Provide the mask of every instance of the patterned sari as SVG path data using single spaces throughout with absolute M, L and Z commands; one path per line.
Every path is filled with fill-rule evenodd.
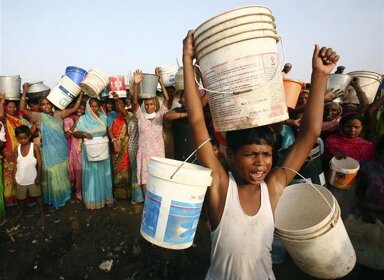
M 113 136 L 121 147 L 118 153 L 114 153 L 112 157 L 113 174 L 114 178 L 113 182 L 114 184 L 114 198 L 127 198 L 131 196 L 130 192 L 129 183 L 130 165 L 128 147 L 129 138 L 126 119 L 122 115 L 120 112 L 114 120 L 111 129 Z
M 4 181 L 0 180 L 0 219 L 2 219 L 5 215 L 5 203 L 3 197 L 3 193 L 4 189 L 3 182 Z M 2 164 L 0 161 L 0 176 L 2 176 Z
M 41 113 L 42 156 L 43 162 L 42 179 L 41 183 L 44 203 L 51 205 L 57 209 L 62 206 L 64 206 L 66 201 L 70 199 L 71 193 L 68 166 L 68 156 L 67 141 L 64 135 L 63 126 L 57 118 L 45 113 Z
M 17 126 L 23 125 L 27 125 L 27 123 L 20 119 L 11 115 L 6 114 L 6 124 L 5 122 L 6 130 L 6 142 L 5 146 L 3 150 L 3 174 L 4 192 L 4 196 L 5 204 L 8 206 L 17 205 L 16 192 L 16 186 L 14 182 L 14 172 L 16 161 L 14 154 L 14 149 L 19 143 L 15 135 L 15 130 Z
M 82 153 L 82 180 L 83 184 L 82 188 L 84 205 L 88 209 L 98 209 L 103 208 L 106 204 L 111 206 L 113 202 L 112 187 L 112 180 L 111 163 L 110 158 L 99 161 L 88 161 L 86 150 L 83 142 Z M 81 116 L 77 124 L 76 129 L 78 131 L 89 133 L 94 137 L 104 137 L 107 133 L 107 117 L 103 111 L 99 109 L 99 117 L 92 110 L 88 101 L 86 105 L 85 114 Z

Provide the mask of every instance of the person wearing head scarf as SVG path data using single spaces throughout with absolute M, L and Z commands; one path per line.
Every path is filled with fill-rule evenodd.
M 87 154 L 87 146 L 83 141 L 82 154 L 82 184 L 83 200 L 84 204 L 87 209 L 99 209 L 104 207 L 105 205 L 110 206 L 113 204 L 112 184 L 112 177 L 110 156 L 106 159 L 95 161 L 89 160 Z M 74 133 L 73 133 L 75 137 L 91 140 L 97 137 L 107 137 L 107 116 L 101 108 L 100 105 L 99 100 L 95 98 L 92 98 L 87 101 L 86 106 L 85 114 L 80 117 L 77 123 Z M 107 144 L 108 153 L 110 152 Z

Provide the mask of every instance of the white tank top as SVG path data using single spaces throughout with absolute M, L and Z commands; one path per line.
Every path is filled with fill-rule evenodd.
M 17 169 L 16 175 L 15 178 L 17 183 L 24 186 L 34 184 L 37 174 L 37 160 L 34 155 L 34 150 L 33 152 L 34 144 L 30 142 L 30 148 L 28 154 L 24 157 L 21 152 L 21 146 L 19 143 L 18 148 Z
M 273 213 L 271 208 L 267 186 L 264 181 L 261 185 L 261 204 L 258 213 L 253 216 L 247 216 L 241 207 L 238 192 L 237 185 L 231 173 L 229 173 L 229 185 L 223 214 L 219 226 L 211 234 L 211 263 L 206 278 L 210 280 L 217 279 L 243 279 L 262 280 L 275 279 L 272 269 L 272 264 L 271 255 L 274 227 Z

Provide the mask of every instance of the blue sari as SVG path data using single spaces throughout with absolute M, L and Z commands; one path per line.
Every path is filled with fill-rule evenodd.
M 112 175 L 110 158 L 99 161 L 88 161 L 86 150 L 83 142 L 82 155 L 82 180 L 83 184 L 82 188 L 83 194 L 83 200 L 84 204 L 87 209 L 98 209 L 103 208 L 106 204 L 111 206 L 113 202 L 112 187 Z M 94 137 L 102 137 L 107 135 L 107 117 L 103 111 L 99 109 L 98 116 L 92 111 L 88 102 L 87 101 L 85 114 L 81 116 L 77 124 L 76 129 L 78 131 L 89 133 Z
M 64 135 L 63 126 L 57 119 L 50 115 L 45 113 L 41 113 L 42 154 L 43 164 L 41 185 L 42 189 L 44 203 L 51 205 L 57 209 L 62 206 L 64 206 L 66 201 L 70 199 L 71 194 L 68 165 L 68 154 L 67 141 Z

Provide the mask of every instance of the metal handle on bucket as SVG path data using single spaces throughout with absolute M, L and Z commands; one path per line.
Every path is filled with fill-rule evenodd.
M 209 141 L 212 139 L 210 138 L 209 138 L 206 140 L 195 149 L 182 163 L 175 171 L 171 176 L 170 179 L 174 178 L 173 177 L 184 164 L 195 154 L 198 150 L 199 149 Z
M 327 200 L 321 192 L 306 178 L 296 171 L 290 168 L 282 166 L 277 167 L 275 168 L 281 168 L 289 170 L 297 174 L 298 175 L 314 188 L 320 195 L 325 201 L 326 203 L 329 207 L 332 213 L 333 216 L 334 214 L 334 212 L 331 206 Z
M 283 37 L 279 36 L 282 48 L 283 59 L 283 63 L 281 67 L 276 67 L 276 70 L 272 78 L 263 85 L 259 87 L 250 87 L 250 88 L 239 91 L 234 92 L 224 91 L 218 91 L 207 89 L 201 84 L 197 80 L 197 75 L 195 75 L 195 81 L 199 87 L 205 90 L 205 91 L 220 94 L 231 94 L 235 95 L 244 93 L 249 92 L 256 89 L 260 88 L 269 82 L 273 80 L 277 79 L 277 78 L 283 69 L 285 64 L 286 58 L 285 50 L 282 38 Z M 194 67 L 198 68 L 201 73 L 201 71 L 200 66 L 196 63 L 195 62 Z

